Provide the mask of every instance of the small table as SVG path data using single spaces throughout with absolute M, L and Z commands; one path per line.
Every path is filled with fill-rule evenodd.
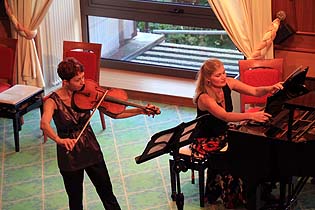
M 15 144 L 15 149 L 17 153 L 20 150 L 19 145 L 19 132 L 22 126 L 21 119 L 22 116 L 32 110 L 40 107 L 41 115 L 43 111 L 43 95 L 44 89 L 33 86 L 25 85 L 14 85 L 14 86 L 0 93 L 0 117 L 4 118 L 13 119 L 14 138 Z

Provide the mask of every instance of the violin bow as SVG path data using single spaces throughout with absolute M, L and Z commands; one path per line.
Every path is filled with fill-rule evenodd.
M 106 90 L 102 97 L 99 101 L 98 103 L 92 112 L 89 118 L 86 122 L 80 133 L 77 137 L 75 141 L 76 144 L 82 135 L 84 131 L 87 127 L 93 116 L 95 112 L 98 108 L 105 98 L 108 92 L 108 90 Z M 67 151 L 67 155 L 69 152 L 71 151 Z

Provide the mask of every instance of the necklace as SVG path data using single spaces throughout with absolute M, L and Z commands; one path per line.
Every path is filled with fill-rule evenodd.
M 210 95 L 217 101 L 215 102 L 222 103 L 220 102 L 224 101 L 224 93 L 222 88 L 217 88 L 213 87 L 209 89 L 211 90 L 207 92 L 211 93 L 208 95 Z
M 208 91 L 207 90 L 208 94 L 209 95 L 213 98 L 214 98 L 217 103 L 224 107 L 225 105 L 224 101 L 225 101 L 224 97 L 224 93 L 222 88 L 220 88 L 210 87 Z
M 222 104 L 220 103 L 224 102 L 224 93 L 222 89 L 221 87 L 220 89 L 216 94 L 215 92 L 216 98 L 217 103 Z

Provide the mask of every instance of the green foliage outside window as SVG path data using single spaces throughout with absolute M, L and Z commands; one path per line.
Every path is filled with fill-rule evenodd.
M 229 35 L 211 35 L 207 34 L 203 35 L 189 34 L 184 34 L 180 33 L 178 34 L 165 34 L 165 41 L 169 43 L 184 44 L 192 45 L 197 46 L 201 46 L 214 47 L 226 49 L 235 49 L 235 46 L 228 36 Z M 207 30 L 205 29 L 200 28 L 185 26 L 179 26 L 167 24 L 152 23 L 138 22 L 138 31 L 143 32 L 152 33 L 154 29 L 155 30 Z M 212 29 L 207 29 L 210 30 Z

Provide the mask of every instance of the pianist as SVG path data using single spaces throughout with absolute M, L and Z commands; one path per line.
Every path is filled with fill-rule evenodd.
M 245 120 L 252 120 L 258 122 L 263 122 L 268 121 L 271 115 L 262 111 L 247 113 L 238 113 L 232 112 L 233 109 L 231 95 L 231 90 L 234 90 L 240 93 L 255 96 L 263 96 L 269 93 L 273 93 L 278 90 L 283 88 L 282 83 L 278 83 L 271 86 L 254 87 L 243 83 L 237 79 L 226 77 L 226 73 L 223 64 L 219 59 L 210 59 L 206 60 L 199 70 L 196 84 L 195 95 L 192 101 L 196 104 L 197 110 L 197 117 L 206 114 L 210 114 L 199 123 L 196 130 L 197 134 L 194 142 L 190 145 L 193 155 L 198 156 L 205 156 L 212 152 L 221 150 L 226 144 L 226 132 L 228 128 L 228 122 L 235 122 Z M 240 204 L 244 204 L 245 200 L 242 192 L 242 183 L 240 179 L 234 179 L 234 183 L 232 185 L 228 185 L 229 189 L 226 188 L 224 182 L 230 182 L 233 178 L 224 174 L 218 174 L 212 170 L 208 170 L 207 179 L 206 197 L 209 203 L 216 202 L 220 197 L 223 201 L 226 208 L 234 208 Z

